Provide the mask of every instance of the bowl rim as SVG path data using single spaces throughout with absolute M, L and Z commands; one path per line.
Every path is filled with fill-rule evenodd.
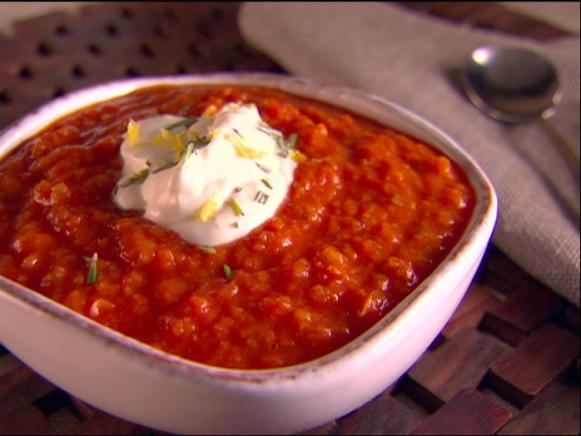
M 213 73 L 173 76 L 156 76 L 115 80 L 80 89 L 54 99 L 10 124 L 0 132 L 0 160 L 25 141 L 51 124 L 70 114 L 98 103 L 113 99 L 140 89 L 162 85 L 245 85 L 279 89 L 285 92 L 333 105 L 374 120 L 390 128 L 381 118 L 381 111 L 388 110 L 437 139 L 425 142 L 452 159 L 462 169 L 476 196 L 473 212 L 460 238 L 451 250 L 432 272 L 409 294 L 371 327 L 338 349 L 312 360 L 294 365 L 269 369 L 236 369 L 213 366 L 168 353 L 107 327 L 56 302 L 31 289 L 0 275 L 0 299 L 9 298 L 17 303 L 44 315 L 58 318 L 88 332 L 99 340 L 146 360 L 145 364 L 152 364 L 169 373 L 177 372 L 192 377 L 227 383 L 258 384 L 294 379 L 305 374 L 315 374 L 324 368 L 334 367 L 355 356 L 358 350 L 370 349 L 380 338 L 390 334 L 404 322 L 406 314 L 425 297 L 427 292 L 439 277 L 449 272 L 455 259 L 474 249 L 478 241 L 477 234 L 489 240 L 497 218 L 497 198 L 492 184 L 480 167 L 457 142 L 432 123 L 407 109 L 380 96 L 348 87 L 325 85 L 303 77 L 269 73 Z M 404 130 L 393 128 L 407 134 Z

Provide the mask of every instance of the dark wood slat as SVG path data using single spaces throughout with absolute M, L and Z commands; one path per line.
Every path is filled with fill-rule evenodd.
M 54 431 L 50 424 L 50 422 L 39 410 L 32 406 L 27 406 L 0 419 L 0 434 L 4 435 L 17 434 L 54 434 Z
M 407 434 L 427 417 L 427 413 L 416 406 L 410 408 L 409 401 L 405 401 L 404 395 L 392 396 L 388 393 L 382 395 L 375 399 L 365 407 L 354 412 L 338 421 L 339 430 L 334 432 L 337 434 L 354 435 Z
M 100 3 L 84 7 L 80 14 L 56 13 L 23 21 L 14 25 L 15 35 L 0 45 L 0 128 L 58 95 L 97 83 L 134 76 L 214 72 L 219 71 L 282 71 L 279 66 L 246 44 L 237 28 L 238 3 L 161 3 Z
M 20 366 L 0 377 L 0 398 L 11 393 L 15 389 L 20 385 L 30 378 L 34 376 L 34 372 L 30 369 L 24 366 Z
M 460 391 L 457 395 L 410 433 L 414 435 L 486 435 L 496 433 L 510 418 L 510 412 L 500 406 L 473 388 L 468 388 Z
M 507 256 L 495 246 L 493 245 L 488 249 L 484 259 L 485 268 L 481 269 L 478 280 L 482 283 L 495 290 L 507 295 L 511 295 L 520 289 L 528 289 L 534 287 L 550 292 L 548 288 L 544 287 L 531 277 Z
M 570 33 L 540 20 L 509 11 L 501 5 L 493 2 L 402 2 L 402 6 L 418 12 L 478 28 L 495 30 L 505 33 L 534 38 L 538 40 L 549 40 L 558 37 L 570 35 Z
M 18 373 L 17 378 L 19 378 L 18 382 L 11 385 L 10 390 L 3 395 L 0 395 L 0 418 L 11 413 L 15 412 L 57 389 L 53 385 L 41 377 L 35 374 L 27 368 L 17 369 Z M 2 384 L 5 379 L 0 381 L 0 386 L 6 386 Z
M 335 434 L 336 422 L 332 421 L 323 425 L 307 431 L 299 433 L 302 436 L 311 436 L 322 435 Z
M 564 326 L 574 333 L 575 335 L 580 336 L 580 312 L 579 308 L 572 305 L 568 304 L 565 308 L 563 316 L 563 322 Z
M 579 434 L 580 410 L 580 399 L 578 386 L 553 383 L 548 386 L 537 396 L 512 420 L 501 429 L 498 434 L 503 435 L 556 435 L 572 435 Z
M 491 363 L 497 359 L 505 349 L 497 340 L 472 328 L 464 328 L 453 336 L 443 345 L 431 353 L 426 353 L 412 368 L 408 373 L 409 377 L 422 386 L 443 402 L 449 401 L 461 390 L 468 387 L 477 387 L 484 377 Z
M 137 425 L 109 415 L 99 414 L 98 416 L 80 425 L 78 435 L 99 435 L 106 434 L 110 435 L 141 434 L 146 434 L 149 432 L 142 427 Z
M 491 366 L 491 382 L 492 386 L 521 406 L 525 404 L 545 386 L 556 378 L 573 363 L 579 354 L 579 338 L 566 330 L 553 324 L 546 324 L 521 342 L 517 348 L 505 351 Z
M 503 301 L 491 289 L 478 283 L 474 283 L 470 288 L 463 300 L 454 314 L 443 330 L 443 334 L 447 338 L 451 337 L 459 330 L 466 327 L 472 327 L 476 328 L 480 323 L 484 314 L 488 311 L 495 311 Z
M 526 289 L 520 289 L 513 295 L 497 308 L 490 311 L 490 315 L 494 316 L 502 320 L 520 330 L 526 333 L 530 333 L 546 321 L 556 316 L 562 308 L 561 301 L 557 295 L 537 288 L 528 288 Z

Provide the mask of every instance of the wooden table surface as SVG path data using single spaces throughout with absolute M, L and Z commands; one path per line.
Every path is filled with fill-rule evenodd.
M 527 275 L 497 249 L 491 245 L 472 286 L 450 322 L 422 358 L 396 383 L 370 402 L 353 413 L 305 433 L 319 434 L 578 434 L 580 430 L 579 345 L 579 309 L 566 302 Z M 219 71 L 265 71 L 284 72 L 280 67 L 245 44 L 237 28 L 236 18 L 239 5 L 235 3 L 148 3 L 109 3 L 86 6 L 80 14 L 56 13 L 16 23 L 12 37 L 0 35 L 0 129 L 23 114 L 63 93 L 104 81 L 130 76 L 193 73 Z M 0 344 L 0 434 L 160 434 L 155 430 L 141 427 L 104 413 L 74 398 L 33 372 Z M 540 40 L 558 38 L 567 34 L 550 25 L 512 13 L 496 3 L 399 3 L 413 13 L 427 14 L 464 25 L 493 29 Z

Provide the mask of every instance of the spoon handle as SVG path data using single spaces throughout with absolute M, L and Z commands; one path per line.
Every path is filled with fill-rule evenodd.
M 579 156 L 575 151 L 573 146 L 569 139 L 564 136 L 554 125 L 549 119 L 541 118 L 541 124 L 547 134 L 553 141 L 557 145 L 557 149 L 561 152 L 562 157 L 566 160 L 569 165 L 577 184 L 577 187 L 581 186 L 581 179 L 580 160 Z M 561 202 L 565 207 L 569 215 L 578 227 L 581 216 L 579 202 L 572 202 L 559 192 L 558 192 Z
M 542 118 L 543 122 L 543 126 L 548 134 L 557 144 L 559 146 L 564 158 L 566 158 L 571 164 L 575 165 L 574 169 L 579 172 L 580 163 L 580 159 L 579 155 L 575 152 L 574 148 L 571 142 L 562 134 L 560 132 L 549 119 Z

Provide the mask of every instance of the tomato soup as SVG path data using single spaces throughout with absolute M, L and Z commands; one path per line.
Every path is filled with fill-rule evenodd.
M 474 208 L 474 191 L 457 165 L 429 145 L 370 120 L 334 106 L 266 88 L 243 86 L 153 86 L 80 110 L 57 121 L 22 144 L 0 162 L 0 273 L 106 326 L 165 351 L 198 362 L 228 368 L 276 368 L 306 362 L 330 352 L 351 341 L 383 317 L 436 268 L 461 236 Z M 163 114 L 199 116 L 210 107 L 220 108 L 232 102 L 255 104 L 264 120 L 286 136 L 296 138 L 295 148 L 303 157 L 294 170 L 294 179 L 287 195 L 274 216 L 242 238 L 210 249 L 187 242 L 175 233 L 144 218 L 141 210 L 121 210 L 111 198 L 122 172 L 120 147 L 129 122 Z

